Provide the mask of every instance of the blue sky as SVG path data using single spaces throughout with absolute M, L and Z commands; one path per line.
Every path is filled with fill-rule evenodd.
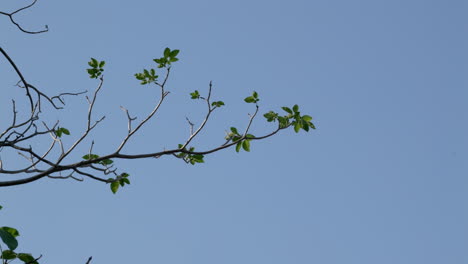
M 166 46 L 182 50 L 169 83 L 171 94 L 159 116 L 126 148 L 129 153 L 175 146 L 186 138 L 188 131 L 185 117 L 200 123 L 204 106 L 191 101 L 188 94 L 194 90 L 206 91 L 210 80 L 214 82 L 214 96 L 227 103 L 209 123 L 206 133 L 193 144 L 202 150 L 222 141 L 225 130 L 231 126 L 243 127 L 253 109 L 242 100 L 255 89 L 260 95 L 261 113 L 298 103 L 303 112 L 313 116 L 318 129 L 308 134 L 288 132 L 253 144 L 251 153 L 237 153 L 232 149 L 205 157 L 206 164 L 194 166 L 169 158 L 117 162 L 119 167 L 131 173 L 132 184 L 113 196 L 107 185 L 87 180 L 83 182 L 44 180 L 23 186 L 0 189 L 2 224 L 19 228 L 21 249 L 43 255 L 42 263 L 84 263 L 90 255 L 94 257 L 93 263 L 154 263 L 185 264 L 230 263 L 411 264 L 468 263 L 468 227 L 468 110 L 468 51 L 468 3 L 464 1 L 377 1 L 204 1 L 134 1 L 100 2 L 86 0 L 70 2 L 40 0 L 35 7 L 16 17 L 30 30 L 41 29 L 46 23 L 50 29 L 49 33 L 31 36 L 18 32 L 4 16 L 0 24 L 2 47 L 10 53 L 31 83 L 51 94 L 66 91 L 91 90 L 98 84 L 86 76 L 85 67 L 90 56 L 106 61 L 105 84 L 97 109 L 107 119 L 92 137 L 97 142 L 95 149 L 103 152 L 112 150 L 126 131 L 126 120 L 118 106 L 123 105 L 142 118 L 155 100 L 153 90 L 138 84 L 132 74 L 150 66 Z M 67 99 L 68 110 L 51 113 L 51 119 L 63 118 L 63 125 L 76 137 L 85 125 L 84 98 Z M 4 94 L 2 102 L 16 95 L 13 85 L 17 80 L 2 58 L 0 69 Z M 261 135 L 275 128 L 259 118 L 253 127 L 254 135 Z M 16 6 L 13 0 L 0 5 L 2 11 Z

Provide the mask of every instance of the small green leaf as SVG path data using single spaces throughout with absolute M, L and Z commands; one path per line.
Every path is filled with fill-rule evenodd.
M 130 182 L 128 178 L 123 178 L 120 180 L 127 184 L 130 184 Z
M 11 260 L 16 258 L 17 256 L 15 252 L 11 250 L 4 250 L 1 255 L 1 258 L 7 260 Z
M 19 253 L 18 256 L 19 259 L 25 263 L 32 263 L 30 264 L 37 263 L 34 258 L 31 254 L 25 253 Z
M 176 50 L 178 49 L 171 51 L 170 56 L 170 57 L 174 57 L 173 58 L 177 56 L 179 54 L 180 50 Z
M 278 115 L 279 126 L 280 128 L 284 128 L 288 127 L 290 123 L 289 124 L 289 119 L 287 117 L 279 116 Z
M 100 161 L 99 164 L 106 166 L 107 166 L 113 163 L 113 161 L 109 159 L 107 159 Z
M 70 133 L 68 129 L 59 127 L 58 126 L 57 130 L 54 131 L 57 137 L 61 137 L 63 135 L 61 134 L 70 135 Z
M 99 156 L 95 154 L 87 154 L 82 157 L 82 158 L 86 160 L 95 159 L 99 158 Z
M 68 129 L 62 127 L 61 129 L 64 135 L 65 134 L 66 135 L 70 135 L 70 133 Z
M 20 235 L 17 229 L 10 227 L 5 226 L 1 228 L 6 231 L 12 235 L 12 236 L 17 237 Z
M 290 108 L 286 107 L 282 107 L 283 110 L 290 114 L 293 114 L 293 112 Z
M 231 127 L 230 129 L 232 132 L 233 133 L 237 135 L 239 134 L 237 129 L 235 127 Z
M 164 57 L 166 58 L 170 57 L 171 53 L 171 50 L 168 48 L 167 47 L 164 51 Z
M 236 148 L 236 152 L 239 152 L 242 146 L 242 141 L 241 141 L 237 143 Z
M 0 227 L 0 237 L 5 244 L 7 245 L 10 250 L 14 250 L 17 248 L 18 244 L 18 243 L 15 237 L 2 227 L 1 229 Z
M 312 120 L 312 117 L 308 115 L 304 115 L 303 117 L 302 115 L 302 120 L 305 120 L 303 121 L 308 122 Z
M 199 94 L 198 90 L 193 91 L 195 92 L 190 93 L 191 99 L 198 99 L 200 98 L 200 94 Z
M 248 140 L 244 140 L 242 146 L 243 149 L 248 152 L 250 151 L 250 141 Z
M 116 193 L 119 187 L 119 181 L 116 181 L 112 182 L 110 186 L 111 190 L 114 194 Z
M 255 136 L 251 134 L 247 134 L 246 137 L 246 139 L 251 139 L 255 138 Z
M 299 111 L 299 107 L 297 104 L 293 106 L 293 110 L 294 112 L 298 112 Z
M 213 101 L 212 106 L 220 107 L 224 105 L 225 105 L 223 101 L 217 101 L 215 102 L 214 103 Z
M 298 122 L 295 122 L 294 126 L 294 130 L 297 134 L 299 132 L 302 127 L 302 123 Z
M 258 99 L 258 93 L 255 91 L 254 91 L 252 96 L 256 99 Z
M 254 97 L 250 96 L 248 97 L 247 97 L 243 100 L 247 103 L 255 103 L 256 101 L 256 99 Z
M 193 165 L 196 161 L 196 163 L 204 163 L 204 159 L 203 161 L 204 156 L 200 154 L 195 154 L 191 156 L 191 161 L 194 161 Z
M 264 114 L 264 117 L 268 120 L 266 121 L 271 122 L 276 121 L 276 120 L 278 117 L 278 113 L 272 112 L 274 111 L 270 111 L 270 112 Z

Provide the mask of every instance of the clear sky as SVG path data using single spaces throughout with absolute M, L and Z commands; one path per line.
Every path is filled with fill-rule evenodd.
M 118 166 L 131 174 L 132 184 L 113 195 L 107 185 L 88 180 L 83 182 L 44 180 L 23 186 L 0 189 L 1 225 L 15 226 L 21 231 L 20 248 L 43 256 L 41 264 L 85 263 L 89 256 L 95 257 L 93 263 L 242 264 L 256 263 L 341 264 L 468 264 L 468 15 L 468 2 L 464 0 L 384 0 L 194 1 L 181 0 L 163 1 L 73 1 L 39 0 L 36 6 L 16 17 L 27 29 L 40 30 L 47 23 L 50 32 L 33 36 L 18 32 L 4 16 L 0 21 L 1 46 L 10 53 L 31 83 L 51 94 L 67 91 L 92 90 L 98 84 L 87 77 L 85 70 L 90 56 L 106 61 L 105 83 L 97 110 L 108 118 L 91 138 L 95 139 L 98 152 L 114 149 L 126 130 L 126 118 L 118 106 L 123 105 L 141 119 L 150 108 L 156 94 L 148 87 L 140 86 L 132 74 L 152 66 L 165 47 L 182 50 L 169 83 L 170 95 L 160 114 L 132 143 L 128 153 L 174 147 L 186 138 L 188 129 L 185 117 L 199 123 L 205 106 L 191 101 L 188 94 L 194 90 L 206 91 L 210 79 L 214 85 L 214 96 L 227 104 L 211 121 L 205 134 L 194 143 L 197 148 L 205 149 L 221 142 L 226 129 L 231 126 L 244 127 L 253 108 L 242 100 L 254 90 L 260 94 L 261 113 L 298 103 L 303 112 L 313 116 L 318 129 L 310 133 L 287 132 L 266 140 L 252 143 L 252 153 L 236 153 L 232 148 L 204 158 L 205 164 L 192 166 L 171 158 L 117 162 Z M 76 137 L 84 127 L 84 98 L 69 98 L 67 111 L 52 112 L 51 118 L 65 118 L 62 124 Z M 0 77 L 4 100 L 13 96 L 17 79 L 1 58 Z M 253 126 L 254 135 L 262 135 L 274 127 L 260 119 Z M 0 10 L 6 11 L 23 1 L 0 2 Z

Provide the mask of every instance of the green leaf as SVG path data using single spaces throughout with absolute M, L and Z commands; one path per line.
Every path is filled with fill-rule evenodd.
M 86 160 L 95 159 L 99 158 L 99 156 L 95 154 L 87 154 L 82 157 L 82 158 Z
M 1 258 L 7 260 L 15 259 L 17 256 L 15 252 L 11 250 L 4 250 L 1 255 Z
M 258 93 L 255 91 L 254 91 L 252 96 L 256 99 L 258 99 Z
M 195 154 L 191 156 L 191 160 L 198 163 L 204 163 L 204 159 L 203 161 L 204 156 L 200 154 Z
M 0 210 L 4 207 L 0 205 Z
M 247 103 L 255 103 L 256 101 L 256 99 L 254 97 L 250 96 L 248 97 L 247 97 L 243 100 Z
M 195 92 L 190 93 L 191 99 L 198 99 L 200 98 L 200 94 L 199 94 L 198 90 L 193 91 Z
M 283 110 L 290 114 L 293 114 L 293 112 L 290 108 L 286 107 L 282 107 Z
M 294 130 L 297 134 L 299 132 L 302 127 L 302 123 L 300 122 L 295 122 L 294 126 Z
M 278 113 L 276 113 L 272 111 L 269 112 L 264 114 L 264 116 L 267 120 L 269 122 L 275 121 L 278 117 Z
M 289 124 L 289 119 L 285 117 L 279 116 L 278 115 L 278 119 L 280 128 L 286 128 Z
M 170 57 L 171 53 L 171 50 L 168 48 L 167 47 L 164 51 L 164 57 L 166 58 Z
M 131 176 L 127 173 L 123 173 L 119 176 L 124 177 L 126 177 Z
M 237 143 L 236 148 L 236 152 L 239 152 L 242 146 L 242 141 L 241 141 Z
M 114 194 L 116 193 L 119 187 L 119 181 L 116 181 L 112 182 L 110 186 L 111 190 Z
M 308 122 L 312 120 L 312 117 L 308 115 L 304 115 L 303 117 L 302 115 L 302 120 L 305 120 L 303 121 Z
M 308 122 L 308 124 L 312 129 L 316 129 L 315 125 L 311 122 Z
M 91 58 L 92 66 L 93 67 L 97 67 L 98 66 L 98 62 L 95 58 Z
M 105 65 L 105 61 L 101 61 L 99 64 L 99 68 L 103 68 Z
M 244 140 L 242 146 L 243 149 L 248 152 L 250 151 L 250 140 Z
M 99 164 L 106 166 L 107 166 L 113 163 L 113 161 L 109 159 L 107 159 L 100 161 Z
M 123 178 L 120 180 L 127 184 L 130 184 L 130 182 L 128 178 Z
M 70 135 L 70 133 L 68 129 L 59 127 L 58 126 L 57 130 L 54 131 L 57 137 L 61 137 L 63 135 L 61 134 Z
M 37 263 L 34 258 L 31 254 L 25 253 L 19 253 L 17 257 L 25 263 L 32 263 L 30 264 Z
M 1 228 L 6 231 L 12 235 L 12 236 L 17 237 L 20 235 L 17 229 L 10 227 L 5 226 Z
M 0 237 L 5 244 L 7 245 L 10 250 L 14 250 L 17 248 L 18 244 L 18 243 L 15 237 L 2 227 L 1 229 L 0 227 Z
M 70 135 L 70 133 L 68 129 L 62 127 L 61 130 L 63 133 L 63 134 L 68 135 Z
M 303 123 L 302 125 L 302 129 L 308 132 L 309 131 L 309 127 L 308 123 Z
M 293 110 L 294 112 L 298 112 L 299 111 L 299 107 L 297 104 L 293 106 Z
M 137 73 L 134 75 L 136 79 L 140 80 L 144 80 L 145 76 L 144 78 L 144 75 L 140 73 Z
M 231 127 L 230 129 L 232 132 L 233 133 L 237 135 L 239 134 L 237 129 L 235 127 Z
M 212 106 L 220 107 L 224 105 L 225 105 L 223 101 L 217 101 L 215 102 L 214 103 L 213 101 Z
M 180 50 L 176 50 L 178 49 L 171 51 L 170 53 L 170 57 L 174 58 L 175 57 L 179 54 Z
M 247 134 L 246 137 L 246 139 L 250 139 L 255 138 L 255 136 L 251 134 Z

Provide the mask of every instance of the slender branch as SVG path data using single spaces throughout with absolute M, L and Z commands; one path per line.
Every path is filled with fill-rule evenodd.
M 167 70 L 166 76 L 163 82 L 160 86 L 161 90 L 160 100 L 159 101 L 153 109 L 148 115 L 145 119 L 144 119 L 132 130 L 129 129 L 129 132 L 118 147 L 116 151 L 116 154 L 120 152 L 131 137 L 145 124 L 154 116 L 161 106 L 165 98 L 169 93 L 164 90 L 164 87 L 166 83 L 170 73 L 170 66 Z
M 23 75 L 14 62 L 4 49 L 0 47 L 0 53 L 7 59 L 11 66 L 12 66 L 24 85 L 24 86 L 26 90 L 26 94 L 29 100 L 30 104 L 31 112 L 34 113 L 34 106 L 33 99 L 31 95 L 29 90 L 29 86 L 25 79 Z
M 33 6 L 37 1 L 38 0 L 34 0 L 32 3 L 24 7 L 20 8 L 13 12 L 9 13 L 4 12 L 0 11 L 0 15 L 4 15 L 9 17 L 10 21 L 20 30 L 25 33 L 32 34 L 38 34 L 46 32 L 49 30 L 47 25 L 45 25 L 45 29 L 44 30 L 36 31 L 30 31 L 26 30 L 18 23 L 14 20 L 13 16 L 18 13 Z

